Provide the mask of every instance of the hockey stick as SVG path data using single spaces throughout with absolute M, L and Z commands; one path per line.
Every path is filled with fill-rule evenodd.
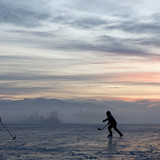
M 98 130 L 102 130 L 106 127 L 108 126 L 108 124 L 106 125 L 105 126 L 101 128 L 97 128 Z
M 13 136 L 11 133 L 3 123 L 2 124 L 1 118 L 0 116 L 0 121 L 3 126 L 10 135 L 14 141 L 16 138 L 16 136 Z

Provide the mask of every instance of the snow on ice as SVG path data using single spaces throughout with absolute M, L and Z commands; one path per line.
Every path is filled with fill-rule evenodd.
M 75 125 L 68 124 L 48 125 L 37 125 L 33 124 L 27 125 L 28 124 L 22 125 L 7 125 L 13 134 L 17 136 L 15 142 L 10 136 L 4 129 L 3 127 L 0 127 L 0 160 L 83 160 L 87 159 L 108 160 L 160 160 L 160 134 L 159 136 L 160 129 L 160 125 L 120 125 L 119 128 L 124 132 L 124 137 L 122 138 L 119 137 L 116 132 L 113 132 L 115 137 L 108 139 L 107 136 L 108 133 L 107 128 L 102 131 L 97 130 L 98 125 Z

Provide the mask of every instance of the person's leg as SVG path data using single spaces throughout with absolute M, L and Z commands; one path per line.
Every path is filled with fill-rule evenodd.
M 116 125 L 113 127 L 115 131 L 117 131 L 120 136 L 122 137 L 123 135 L 118 129 Z
M 111 128 L 112 130 L 112 125 L 109 125 L 108 128 L 109 133 L 108 137 L 112 137 L 112 132 Z

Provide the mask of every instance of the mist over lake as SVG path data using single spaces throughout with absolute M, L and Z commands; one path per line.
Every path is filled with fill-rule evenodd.
M 38 123 L 46 122 L 57 123 L 59 122 L 64 123 L 77 123 L 90 124 L 101 123 L 106 116 L 105 114 L 107 110 L 110 110 L 116 118 L 118 123 L 145 124 L 156 124 L 160 122 L 160 117 L 159 115 L 160 111 L 159 102 L 146 100 L 132 102 L 116 101 L 110 101 L 82 100 L 84 101 L 76 100 L 71 100 L 49 99 L 38 98 L 36 99 L 12 100 L 0 100 L 0 114 L 3 120 L 8 123 L 21 123 L 25 122 L 32 123 L 32 121 Z

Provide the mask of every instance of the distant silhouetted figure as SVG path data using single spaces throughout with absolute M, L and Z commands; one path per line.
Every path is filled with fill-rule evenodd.
M 117 123 L 113 116 L 112 115 L 110 111 L 108 111 L 106 112 L 107 118 L 103 120 L 103 122 L 108 121 L 108 126 L 109 124 L 108 128 L 109 134 L 108 136 L 109 138 L 112 137 L 112 130 L 110 129 L 114 128 L 115 131 L 117 131 L 121 138 L 123 135 L 117 128 Z

